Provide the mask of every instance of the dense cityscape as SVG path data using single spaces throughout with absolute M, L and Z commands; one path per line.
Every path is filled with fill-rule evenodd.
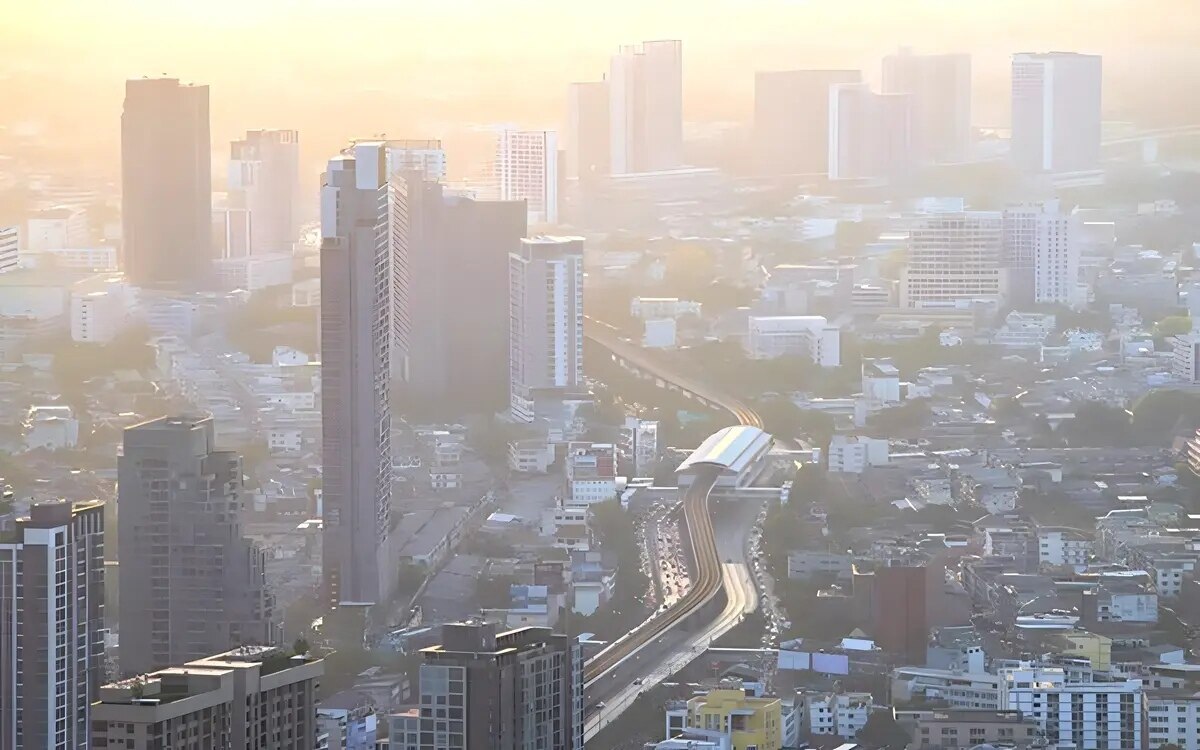
M 1102 53 L 1006 50 L 1005 123 L 981 116 L 977 57 L 948 30 L 942 52 L 897 45 L 866 68 L 733 69 L 753 91 L 753 106 L 737 124 L 694 117 L 689 39 L 611 38 L 591 80 L 562 80 L 558 121 L 468 123 L 488 141 L 484 156 L 451 148 L 441 132 L 396 132 L 385 122 L 360 121 L 315 165 L 294 122 L 240 122 L 236 141 L 213 138 L 215 86 L 158 73 L 126 79 L 120 109 L 119 172 L 71 168 L 40 129 L 0 114 L 0 750 L 560 750 L 1200 750 L 1200 124 L 1115 105 Z

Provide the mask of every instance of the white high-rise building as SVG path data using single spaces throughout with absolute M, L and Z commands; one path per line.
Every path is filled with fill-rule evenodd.
M 583 239 L 576 237 L 542 237 L 522 239 L 519 251 L 510 254 L 510 405 L 513 419 L 529 423 L 535 416 L 534 402 L 540 392 L 566 393 L 582 384 L 583 376 Z
M 1101 56 L 1066 52 L 1024 53 L 1014 55 L 1012 62 L 1012 129 L 1011 152 L 1013 162 L 1020 168 L 1032 171 L 1066 172 L 1096 169 L 1099 163 L 1101 134 L 1102 60 Z
M 0 226 L 0 274 L 17 269 L 19 259 L 18 255 L 19 231 L 18 226 Z
M 567 178 L 584 180 L 609 174 L 610 151 L 609 132 L 610 128 L 609 105 L 609 87 L 606 81 L 572 83 L 568 85 L 566 133 L 566 174 Z
M 386 600 L 394 577 L 394 560 L 380 560 L 390 528 L 391 484 L 390 354 L 393 306 L 391 277 L 397 249 L 392 231 L 393 187 L 388 181 L 385 142 L 359 142 L 349 152 L 330 160 L 321 188 L 321 352 L 323 476 L 323 582 L 325 601 L 331 606 L 363 604 Z
M 506 127 L 497 134 L 495 169 L 499 201 L 526 200 L 529 224 L 558 223 L 558 145 L 556 132 L 549 130 L 524 131 Z
M 683 162 L 682 133 L 682 42 L 678 40 L 660 40 L 624 47 L 611 59 L 609 80 L 610 154 L 610 167 L 612 174 L 623 174 L 669 170 L 679 167 Z
M 245 209 L 249 212 L 250 254 L 291 253 L 299 237 L 300 222 L 299 139 L 296 130 L 256 130 L 247 132 L 244 139 L 232 142 L 227 179 L 231 209 Z M 237 257 L 234 252 L 225 257 Z
M 1072 217 L 1061 212 L 1058 200 L 1013 204 L 1003 211 L 1004 231 L 1002 263 L 1008 275 L 1008 287 L 1012 292 L 1011 301 L 1018 306 L 1031 303 L 1075 306 L 1080 303 L 1078 274 L 1080 253 L 1077 223 Z
M 911 160 L 910 100 L 908 94 L 880 94 L 873 92 L 866 83 L 847 83 L 831 86 L 829 96 L 829 139 L 828 176 L 832 180 L 890 177 L 901 173 Z
M 967 159 L 971 140 L 971 57 L 966 54 L 915 54 L 905 47 L 894 54 L 886 56 L 883 61 L 882 91 L 886 94 L 906 94 L 910 97 L 913 147 L 916 158 L 924 162 L 957 162 Z
M 1001 212 L 979 212 L 937 214 L 919 217 L 910 231 L 907 265 L 901 276 L 901 307 L 911 308 L 934 307 L 950 307 L 975 301 L 998 302 L 1004 297 L 1005 287 L 1001 266 L 1003 223 Z
M 1062 669 L 1015 668 L 1001 670 L 1001 710 L 1019 710 L 1025 716 L 1035 719 L 1051 746 L 1066 746 L 1096 750 L 1124 750 L 1141 747 L 1144 728 L 1143 705 L 1145 697 L 1141 680 L 1135 679 L 1107 682 L 1067 683 Z

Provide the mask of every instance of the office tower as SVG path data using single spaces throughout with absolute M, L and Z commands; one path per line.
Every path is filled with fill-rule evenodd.
M 901 174 L 911 163 L 910 99 L 906 94 L 879 94 L 872 92 L 866 83 L 838 84 L 831 87 L 829 97 L 829 138 L 828 175 L 830 180 L 891 177 Z
M 1010 205 L 1003 210 L 1004 233 L 1003 238 L 1002 265 L 1008 275 L 1008 287 L 1012 292 L 1010 301 L 1019 308 L 1023 305 L 1048 303 L 1071 306 L 1078 303 L 1079 238 L 1077 224 L 1069 215 L 1062 213 L 1057 200 Z
M 566 130 L 567 146 L 567 178 L 584 180 L 609 174 L 610 146 L 609 84 L 605 81 L 571 83 L 568 87 L 568 105 Z
M 32 505 L 29 516 L 17 519 L 14 531 L 0 533 L 0 748 L 15 750 L 70 750 L 87 746 L 91 703 L 97 696 L 104 667 L 104 504 L 98 501 L 71 505 L 64 502 Z
M 250 217 L 250 251 L 254 254 L 291 253 L 299 237 L 300 223 L 299 200 L 299 138 L 296 130 L 256 130 L 247 132 L 243 140 L 232 141 L 228 175 L 229 208 L 247 210 Z
M 882 93 L 887 94 L 905 94 L 909 96 L 912 112 L 913 147 L 916 158 L 923 163 L 961 162 L 968 159 L 971 141 L 971 57 L 966 54 L 938 54 L 918 55 L 905 47 L 894 54 L 886 56 L 883 61 Z
M 392 373 L 399 389 L 398 400 L 407 412 L 450 418 L 470 413 L 493 413 L 506 407 L 509 400 L 508 352 L 509 338 L 509 254 L 517 249 L 526 232 L 527 209 L 523 202 L 480 201 L 449 194 L 442 186 L 410 173 L 393 181 L 397 207 L 393 213 L 393 234 L 398 240 Z
M 1012 62 L 1012 124 L 1011 155 L 1015 165 L 1028 171 L 1065 172 L 1097 169 L 1100 157 L 1102 61 L 1101 56 L 1062 52 L 1046 53 L 1025 53 L 1014 55 Z
M 828 170 L 830 90 L 832 86 L 861 82 L 861 72 L 856 70 L 787 70 L 755 73 L 754 156 L 758 172 L 765 174 L 826 174 Z
M 18 250 L 19 227 L 15 226 L 0 226 L 0 274 L 17 269 L 19 259 Z
M 673 169 L 682 165 L 682 42 L 678 40 L 646 41 L 639 46 L 623 46 L 611 60 L 609 81 L 610 153 L 610 169 L 613 174 L 638 173 Z
M 907 662 L 915 664 L 924 663 L 929 635 L 927 612 L 927 572 L 925 567 L 903 566 L 890 566 L 877 569 L 874 574 L 873 601 L 872 610 L 874 614 L 873 635 L 880 648 L 891 653 L 903 655 Z
M 173 416 L 154 419 L 125 429 L 122 454 L 118 458 L 118 486 L 120 667 L 123 674 L 137 674 L 180 663 L 244 644 L 268 644 L 275 641 L 273 598 L 266 587 L 264 552 L 242 535 L 242 462 L 236 452 L 216 449 L 212 417 Z
M 498 633 L 494 623 L 455 623 L 442 626 L 443 644 L 422 649 L 423 663 L 420 668 L 420 704 L 416 711 L 392 717 L 390 739 L 392 750 L 519 750 L 523 748 L 583 749 L 583 666 L 580 646 L 567 635 L 554 634 L 549 628 L 529 627 Z
M 194 286 L 206 280 L 212 257 L 210 236 L 212 215 L 209 125 L 209 87 L 182 85 L 174 78 L 127 80 L 122 121 L 122 235 L 125 274 L 138 286 Z
M 541 392 L 560 396 L 583 383 L 583 239 L 573 237 L 538 237 L 522 240 L 518 251 L 511 254 L 509 263 L 510 301 L 510 407 L 513 419 L 531 423 L 535 414 L 535 400 Z
M 133 750 L 165 750 L 169 748 L 237 748 L 247 750 L 313 750 L 316 746 L 316 707 L 319 682 L 324 673 L 323 659 L 307 656 L 290 656 L 278 647 L 246 646 L 100 687 L 92 712 L 91 748 L 129 748 Z
M 426 180 L 437 182 L 445 182 L 447 170 L 446 154 L 440 140 L 424 139 L 386 140 L 386 155 L 387 175 L 392 176 L 398 173 L 414 171 L 421 173 Z
M 495 165 L 499 201 L 526 201 L 528 224 L 558 223 L 558 155 L 557 134 L 553 131 L 523 131 L 505 127 L 497 135 Z
M 323 581 L 325 600 L 329 606 L 376 603 L 387 599 L 394 581 L 394 564 L 380 565 L 390 527 L 391 481 L 390 353 L 392 329 L 394 275 L 406 271 L 395 256 L 397 224 L 391 214 L 400 206 L 386 174 L 386 145 L 382 142 L 359 142 L 349 152 L 331 160 L 321 182 L 321 343 L 323 483 Z
M 1002 298 L 1005 290 L 1000 263 L 1003 234 L 1003 221 L 1000 212 L 961 212 L 926 216 L 916 220 L 910 232 L 907 265 L 901 277 L 901 307 L 913 308 L 930 307 L 951 307 L 980 300 L 994 302 Z

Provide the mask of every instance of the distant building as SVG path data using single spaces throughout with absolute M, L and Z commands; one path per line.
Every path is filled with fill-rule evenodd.
M 1176 379 L 1189 384 L 1195 384 L 1200 383 L 1200 333 L 1188 333 L 1173 337 L 1173 344 L 1172 374 Z
M 610 152 L 609 132 L 610 128 L 609 101 L 609 87 L 606 81 L 572 83 L 568 85 L 568 102 L 566 134 L 566 174 L 568 178 L 586 181 L 609 174 Z
M 300 218 L 299 136 L 296 130 L 249 130 L 243 139 L 231 142 L 227 184 L 231 208 L 245 209 L 249 215 L 250 240 L 248 249 L 250 254 L 292 254 L 295 243 L 299 240 Z
M 559 176 L 557 132 L 550 130 L 525 131 L 506 127 L 497 134 L 495 169 L 499 199 L 503 201 L 525 201 L 529 224 L 555 224 L 558 220 L 558 198 Z
M 822 175 L 828 172 L 830 122 L 829 113 L 831 87 L 840 84 L 855 84 L 861 82 L 862 74 L 856 70 L 787 70 L 755 73 L 753 146 L 756 170 L 764 174 L 803 174 Z
M 999 212 L 964 212 L 924 216 L 916 219 L 910 234 L 907 266 L 902 270 L 901 287 L 901 308 L 952 307 L 977 301 L 999 302 L 1006 292 L 1001 269 L 1001 258 L 1003 238 L 1003 219 Z M 956 269 L 953 274 L 946 272 L 950 268 Z
M 645 320 L 665 318 L 677 318 L 684 315 L 690 315 L 701 316 L 701 303 L 672 297 L 668 298 L 634 297 L 630 303 L 630 315 Z
M 965 748 L 988 744 L 1013 743 L 1015 747 L 1032 747 L 1039 738 L 1040 730 L 1036 721 L 1018 711 L 997 711 L 986 709 L 935 709 L 927 711 L 919 711 L 913 729 L 913 747 L 917 750 L 948 750 L 952 748 Z
M 555 634 L 548 628 L 528 627 L 499 633 L 492 623 L 459 623 L 444 625 L 442 644 L 420 650 L 424 661 L 420 669 L 420 704 L 415 710 L 389 717 L 391 750 L 435 750 L 439 748 L 458 748 L 462 750 L 512 750 L 529 747 L 583 750 L 583 664 L 580 646 L 567 636 Z
M 618 54 L 612 57 L 608 81 L 610 129 L 610 169 L 612 174 L 655 172 L 677 168 L 683 164 L 682 129 L 682 42 L 678 40 L 658 40 L 621 48 Z
M 910 98 L 908 94 L 890 93 L 881 94 L 873 92 L 866 83 L 837 84 L 830 89 L 828 178 L 832 180 L 890 178 L 902 174 L 912 162 Z
M 441 141 L 430 139 L 387 140 L 386 159 L 387 174 L 391 176 L 406 172 L 419 172 L 423 179 L 434 182 L 445 182 L 447 173 L 447 157 Z
M 1067 683 L 1062 670 L 1035 670 L 1027 668 L 1001 670 L 1001 701 L 1003 710 L 1016 710 L 1036 721 L 1041 732 L 1049 742 L 1105 750 L 1121 750 L 1142 747 L 1145 726 L 1143 713 L 1145 697 L 1141 680 L 1131 679 L 1103 682 Z
M 840 329 L 820 316 L 750 316 L 746 345 L 748 356 L 757 359 L 769 359 L 783 356 L 796 355 L 806 357 L 821 367 L 835 367 L 840 365 Z
M 122 118 L 122 217 L 123 269 L 132 283 L 139 286 L 173 286 L 192 287 L 207 280 L 212 258 L 211 227 L 212 202 L 209 121 L 209 87 L 185 85 L 173 78 L 127 80 Z
M 90 241 L 90 228 L 86 210 L 76 206 L 58 206 L 35 213 L 26 220 L 24 233 L 22 237 L 22 250 L 27 253 L 60 250 L 87 246 Z
M 872 633 L 878 646 L 885 651 L 901 655 L 910 663 L 917 664 L 924 662 L 928 638 L 927 591 L 929 585 L 926 567 L 898 566 L 887 566 L 875 570 L 873 586 L 873 607 L 874 619 Z
M 887 439 L 874 438 L 859 436 L 834 435 L 828 449 L 828 471 L 835 473 L 845 473 L 862 474 L 868 467 L 888 464 L 889 448 Z
M 800 704 L 797 709 L 801 715 L 801 734 L 807 736 L 831 735 L 845 739 L 853 739 L 865 726 L 875 704 L 869 692 L 836 692 L 834 693 L 806 693 L 799 698 Z
M 609 444 L 582 443 L 572 443 L 568 445 L 565 464 L 566 480 L 566 489 L 564 494 L 570 505 L 587 505 L 613 499 L 616 495 L 616 478 L 617 474 L 615 445 Z
M 714 747 L 745 748 L 753 747 L 762 750 L 779 750 L 783 748 L 783 720 L 781 700 L 773 696 L 756 697 L 739 688 L 719 688 L 687 700 L 685 721 L 681 733 L 675 734 L 668 730 L 668 741 L 712 743 Z M 678 743 L 675 747 L 687 747 Z
M 907 94 L 910 102 L 913 153 L 917 160 L 924 162 L 962 162 L 968 158 L 971 144 L 971 57 L 967 54 L 917 54 L 903 47 L 897 53 L 884 57 L 882 69 L 882 93 L 887 94 Z
M 1003 238 L 1002 259 L 1012 302 L 1019 307 L 1031 304 L 1056 304 L 1075 307 L 1086 301 L 1081 299 L 1079 277 L 1080 240 L 1078 223 L 1068 215 L 1061 212 L 1057 200 L 1009 205 L 1003 212 Z
M 266 585 L 264 552 L 242 535 L 242 463 L 237 453 L 216 449 L 213 418 L 183 416 L 153 420 L 125 429 L 122 454 L 118 457 L 119 521 L 121 672 L 126 675 L 144 673 L 244 644 L 272 644 L 276 638 L 274 600 Z
M 510 407 L 513 418 L 522 422 L 531 422 L 535 414 L 535 401 L 539 392 L 566 393 L 581 386 L 583 378 L 583 239 L 570 237 L 538 237 L 521 240 L 519 251 L 510 254 L 509 276 L 510 284 Z
M 1040 172 L 1070 172 L 1097 169 L 1099 164 L 1101 136 L 1102 60 L 1101 56 L 1064 52 L 1015 54 L 1012 60 L 1012 129 L 1011 154 L 1014 164 L 1023 169 Z
M 316 724 L 318 734 L 328 734 L 328 750 L 376 750 L 377 724 L 377 716 L 370 696 L 352 689 L 338 692 L 320 701 L 316 708 Z
M 0 747 L 16 750 L 68 750 L 91 746 L 88 742 L 92 724 L 92 702 L 98 698 L 104 667 L 104 504 L 99 502 L 33 504 L 27 517 L 17 518 L 14 530 L 0 532 L 0 662 Z
M 619 451 L 622 465 L 622 471 L 633 476 L 646 476 L 653 472 L 658 460 L 658 422 L 640 419 L 634 416 L 627 416 L 623 425 L 620 429 Z
M 89 747 L 128 748 L 135 750 L 164 750 L 169 747 L 244 748 L 248 750 L 316 750 L 316 710 L 319 681 L 325 669 L 322 659 L 302 656 L 289 657 L 277 647 L 247 646 L 103 686 L 92 709 Z

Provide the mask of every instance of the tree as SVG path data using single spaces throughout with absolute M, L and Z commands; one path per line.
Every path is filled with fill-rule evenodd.
M 824 468 L 814 463 L 806 463 L 798 467 L 793 477 L 792 484 L 788 497 L 788 505 L 797 510 L 802 506 L 810 506 L 823 498 L 828 486 L 828 479 Z
M 307 640 L 304 636 L 300 636 L 294 641 L 292 649 L 294 655 L 306 655 L 309 651 L 309 644 Z
M 1132 426 L 1138 440 L 1158 444 L 1169 442 L 1173 438 L 1178 425 L 1182 425 L 1184 430 L 1189 431 L 1200 424 L 1200 395 L 1191 392 L 1173 389 L 1157 389 L 1146 394 L 1132 406 Z
M 1153 329 L 1153 334 L 1156 339 L 1164 339 L 1169 337 L 1181 335 L 1192 331 L 1192 320 L 1186 315 L 1171 315 L 1163 318 L 1156 322 Z
M 1094 447 L 1127 445 L 1130 440 L 1130 415 L 1125 410 L 1096 401 L 1086 401 L 1075 407 L 1075 418 L 1066 422 L 1060 429 L 1069 443 L 1075 446 L 1089 446 Z

